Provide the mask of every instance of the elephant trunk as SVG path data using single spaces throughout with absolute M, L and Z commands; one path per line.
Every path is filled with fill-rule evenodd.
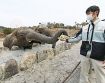
M 52 41 L 52 37 L 49 37 L 45 35 L 35 32 L 30 32 L 32 33 L 27 34 L 26 39 L 28 42 L 32 42 L 39 43 L 37 42 L 43 43 L 41 42 L 51 44 L 52 43 L 51 39 Z
M 59 31 L 55 33 L 55 34 L 52 38 L 52 48 L 55 48 L 56 44 L 56 43 L 58 40 L 58 39 L 61 35 L 65 35 L 68 36 L 68 33 L 64 30 L 59 30 Z
M 58 30 L 60 31 L 56 32 L 52 39 L 53 39 L 53 42 L 57 42 L 59 37 L 62 35 L 64 35 L 68 36 L 68 33 L 64 30 Z
M 64 35 L 68 35 L 66 31 L 64 30 L 59 30 L 58 33 L 57 31 L 53 37 L 49 37 L 36 32 L 32 33 L 30 33 L 28 34 L 26 39 L 28 40 L 26 41 L 32 42 L 30 41 L 38 42 L 42 42 L 40 43 L 44 42 L 43 43 L 53 44 L 52 47 L 53 48 L 55 48 L 56 42 L 58 41 L 58 37 L 61 37 L 59 36 L 63 34 Z

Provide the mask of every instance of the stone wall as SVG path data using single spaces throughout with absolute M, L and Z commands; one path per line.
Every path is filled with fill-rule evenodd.
M 77 83 L 79 79 L 80 66 L 78 65 L 76 69 L 75 70 L 76 65 L 80 62 L 79 61 L 78 57 L 79 58 L 75 53 L 76 52 L 72 50 L 76 48 L 70 49 L 73 45 L 65 43 L 61 43 L 57 45 L 55 49 L 52 49 L 50 44 L 47 44 L 39 46 L 34 47 L 30 50 L 11 50 L 13 51 L 6 50 L 2 50 L 0 53 L 0 78 L 1 82 L 4 82 L 5 79 L 5 83 L 64 83 Z M 10 78 L 12 75 L 12 79 L 9 79 L 9 80 L 6 78 Z M 72 75 L 70 75 L 72 71 L 73 71 Z

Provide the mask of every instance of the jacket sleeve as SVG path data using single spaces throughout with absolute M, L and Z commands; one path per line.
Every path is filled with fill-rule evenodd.
M 104 32 L 103 38 L 104 36 L 104 43 L 105 41 L 105 29 Z M 104 59 L 105 61 L 105 57 L 104 55 Z
M 105 30 L 104 28 L 104 33 L 103 38 L 104 36 L 104 42 L 105 40 Z M 105 23 L 105 19 L 104 19 L 102 20 L 100 21 L 104 21 Z M 105 27 L 105 26 L 104 25 L 104 27 Z
M 74 43 L 79 42 L 82 38 L 82 27 L 78 33 L 76 33 L 75 37 L 71 37 L 65 41 L 68 43 Z

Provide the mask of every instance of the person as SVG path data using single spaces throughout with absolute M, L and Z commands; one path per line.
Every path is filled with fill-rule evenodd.
M 77 42 L 81 40 L 82 40 L 82 43 L 80 48 L 80 52 L 81 56 L 80 55 L 81 65 L 80 63 L 81 67 L 80 78 L 80 83 L 91 83 L 89 79 L 91 77 L 89 77 L 90 61 L 91 61 L 95 72 L 96 78 L 96 82 L 99 83 L 105 83 L 105 20 L 100 20 L 99 18 L 100 8 L 98 6 L 94 5 L 92 6 L 91 6 L 86 9 L 86 13 L 88 22 L 88 24 L 82 27 L 79 32 L 78 32 L 74 38 L 70 38 L 66 39 L 66 42 L 69 43 Z

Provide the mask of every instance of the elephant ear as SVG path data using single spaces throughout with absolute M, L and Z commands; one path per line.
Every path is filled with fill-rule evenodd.
M 16 37 L 14 37 L 12 44 L 13 45 L 18 46 L 18 42 Z

